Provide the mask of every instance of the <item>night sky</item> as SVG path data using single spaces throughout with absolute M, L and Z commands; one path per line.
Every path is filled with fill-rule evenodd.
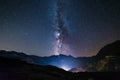
M 57 0 L 0 0 L 0 50 L 7 50 L 12 51 L 23 52 L 28 54 L 31 55 L 46 56 L 55 55 L 54 51 L 55 47 L 55 24 L 56 12 L 57 8 L 56 3 L 57 5 Z M 62 5 L 64 9 L 63 13 L 62 14 L 65 28 L 68 34 L 64 39 L 64 43 L 68 49 L 67 53 L 64 54 L 66 55 L 72 55 L 77 57 L 82 56 L 92 56 L 97 54 L 97 53 L 103 46 L 116 40 L 120 40 L 120 1 L 118 0 L 61 0 L 63 4 Z

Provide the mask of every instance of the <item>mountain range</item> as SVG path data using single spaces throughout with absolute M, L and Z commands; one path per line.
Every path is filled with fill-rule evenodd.
M 0 80 L 49 80 L 86 80 L 90 79 L 91 80 L 100 80 L 104 78 L 105 79 L 111 79 L 111 77 L 118 77 L 120 79 L 118 74 L 120 70 L 120 40 L 118 40 L 114 42 L 106 45 L 98 52 L 98 54 L 92 57 L 77 57 L 77 58 L 60 54 L 61 55 L 55 55 L 46 57 L 42 57 L 31 55 L 26 55 L 26 54 L 13 51 L 9 51 L 1 50 L 0 53 Z M 109 76 L 109 77 L 107 76 L 108 74 Z M 95 72 L 97 73 L 92 73 Z M 103 73 L 98 73 L 101 72 Z M 75 73 L 72 73 L 73 72 Z M 109 72 L 111 73 L 108 73 Z

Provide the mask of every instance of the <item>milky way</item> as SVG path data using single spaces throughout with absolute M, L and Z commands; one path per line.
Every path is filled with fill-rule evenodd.
M 30 55 L 44 56 L 48 56 L 61 54 L 70 55 L 77 57 L 85 57 L 92 56 L 96 55 L 101 48 L 107 44 L 114 42 L 116 40 L 120 40 L 120 0 L 0 0 L 0 50 L 4 50 L 22 52 L 26 53 Z
M 64 17 L 63 18 L 64 6 L 62 0 L 58 0 L 57 2 L 57 6 L 55 20 L 55 40 L 56 38 L 55 42 L 56 40 L 55 45 L 55 53 L 56 55 L 61 54 L 66 54 L 67 53 L 67 49 L 68 47 L 65 42 L 65 38 L 68 37 L 68 32 L 65 26 Z

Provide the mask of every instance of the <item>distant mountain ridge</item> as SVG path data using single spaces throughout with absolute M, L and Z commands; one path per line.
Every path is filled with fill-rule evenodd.
M 78 57 L 76 58 L 69 55 L 69 56 L 64 55 L 60 54 L 61 55 L 55 55 L 46 57 L 42 57 L 31 55 L 26 55 L 26 54 L 13 51 L 7 51 L 1 50 L 0 52 L 0 56 L 9 58 L 18 59 L 22 61 L 25 61 L 29 63 L 40 65 L 50 65 L 58 67 L 63 69 L 70 70 L 73 68 L 80 67 L 85 67 L 86 64 L 93 61 L 96 61 L 96 58 L 90 57 Z M 67 68 L 69 69 L 66 69 Z
M 120 58 L 120 40 L 118 40 L 114 42 L 103 47 L 96 56 L 90 57 L 78 57 L 76 58 L 71 56 L 61 55 L 63 54 L 57 55 L 55 55 L 46 57 L 42 57 L 31 55 L 26 55 L 26 54 L 13 51 L 7 51 L 1 50 L 0 52 L 0 56 L 3 57 L 15 59 L 18 59 L 22 61 L 27 61 L 25 62 L 39 65 L 50 65 L 58 67 L 63 69 L 70 70 L 72 72 L 91 71 L 89 72 L 98 71 L 120 71 L 120 62 L 119 64 Z M 111 65 L 111 63 L 115 65 L 112 67 L 110 67 Z

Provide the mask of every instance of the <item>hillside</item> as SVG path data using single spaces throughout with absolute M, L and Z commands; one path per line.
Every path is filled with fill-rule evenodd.
M 99 60 L 91 62 L 86 66 L 87 70 L 99 72 L 120 72 L 120 40 L 118 40 L 114 42 L 106 45 L 103 47 L 95 57 L 95 58 Z
M 114 76 L 115 77 L 117 78 L 118 76 L 118 80 L 120 79 L 119 77 L 119 73 L 93 73 L 95 72 L 89 73 L 91 72 L 87 73 L 89 72 L 79 73 L 74 73 L 68 72 L 53 66 L 42 66 L 38 65 L 30 64 L 24 61 L 21 61 L 16 59 L 12 59 L 1 57 L 0 58 L 0 80 L 102 80 L 100 79 L 104 80 L 103 79 L 109 80 L 107 79 L 112 80 L 113 80 Z
M 101 49 L 97 55 L 92 57 L 78 57 L 76 58 L 72 56 L 62 55 L 63 54 L 58 55 L 54 55 L 46 57 L 42 57 L 31 55 L 26 55 L 26 54 L 13 51 L 9 51 L 1 50 L 0 52 L 0 56 L 3 57 L 7 58 L 16 59 L 27 62 L 27 63 L 45 66 L 49 65 L 56 66 L 56 67 L 71 71 L 72 72 L 99 72 L 103 71 L 101 72 L 108 72 L 110 71 L 115 72 L 119 72 L 120 70 L 120 55 L 119 57 L 120 53 L 120 40 L 118 40 L 114 42 L 106 45 L 102 48 Z
M 108 56 L 120 56 L 120 40 L 118 40 L 114 42 L 106 45 L 98 52 L 97 56 L 103 56 L 101 57 Z
M 50 66 L 39 66 L 41 65 L 37 66 L 39 65 L 30 64 L 24 61 L 21 61 L 16 59 L 12 59 L 0 57 L 0 80 L 48 80 L 46 79 L 55 80 L 68 80 L 66 79 L 70 80 L 67 78 L 71 78 L 72 73 L 70 73 L 56 67 Z

